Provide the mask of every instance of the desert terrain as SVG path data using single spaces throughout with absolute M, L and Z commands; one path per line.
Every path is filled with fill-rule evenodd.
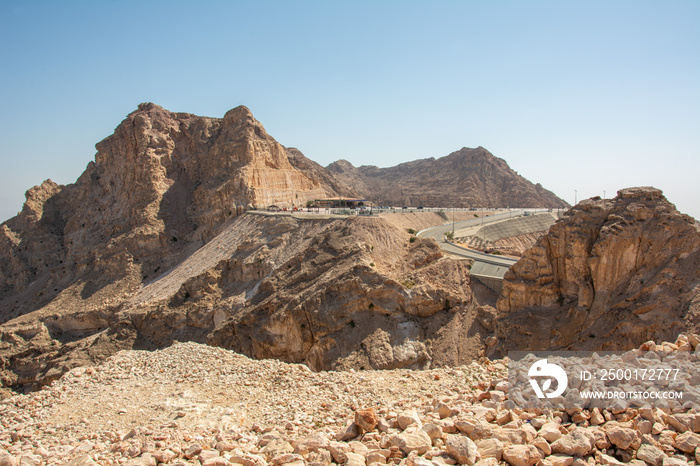
M 221 119 L 174 112 L 143 103 L 97 146 L 95 158 L 75 183 L 63 186 L 49 180 L 28 190 L 22 212 L 0 225 L 0 465 L 61 464 L 191 465 L 268 464 L 545 465 L 624 464 L 665 466 L 697 463 L 700 452 L 700 399 L 652 406 L 610 405 L 574 409 L 522 409 L 509 398 L 508 352 L 544 350 L 635 350 L 635 359 L 652 350 L 687 353 L 697 363 L 700 325 L 700 226 L 652 187 L 621 188 L 613 199 L 591 198 L 571 207 L 538 184 L 525 180 L 484 148 L 460 149 L 442 158 L 413 161 L 390 168 L 356 167 L 342 160 L 325 168 L 277 142 L 244 106 L 232 109 Z M 505 212 L 514 207 L 538 212 L 455 232 L 463 247 L 480 254 L 464 257 L 439 238 L 418 235 L 423 230 Z M 374 206 L 399 206 L 394 212 L 348 211 L 301 212 L 318 201 L 353 198 Z M 488 263 L 505 254 L 515 257 L 495 289 L 470 272 L 477 261 Z
M 5 398 L 0 406 L 2 430 L 0 436 L 0 460 L 2 464 L 139 465 L 258 465 L 403 464 L 428 465 L 582 465 L 592 464 L 673 465 L 696 464 L 700 458 L 700 413 L 677 404 L 663 408 L 597 408 L 573 411 L 554 410 L 538 411 L 513 408 L 508 399 L 507 360 L 478 360 L 466 365 L 425 370 L 311 371 L 307 366 L 270 360 L 256 361 L 230 351 L 194 343 L 178 343 L 157 352 L 123 350 L 97 366 L 74 368 L 59 380 L 37 392 Z M 700 344 L 696 334 L 658 345 L 668 351 L 692 351 L 697 361 Z

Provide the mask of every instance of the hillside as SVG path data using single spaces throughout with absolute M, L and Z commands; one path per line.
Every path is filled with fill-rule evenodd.
M 378 205 L 439 207 L 450 206 L 503 208 L 508 207 L 538 207 L 565 208 L 568 204 L 538 184 L 533 184 L 512 170 L 504 160 L 496 157 L 481 146 L 475 149 L 463 148 L 439 159 L 431 158 L 404 163 L 388 168 L 379 168 L 375 166 L 354 167 L 350 162 L 343 160 L 335 162 L 326 168 L 364 197 Z
M 489 310 L 481 307 L 472 292 L 468 261 L 445 258 L 434 240 L 420 239 L 410 241 L 411 234 L 382 218 L 323 218 L 245 213 L 223 226 L 221 232 L 205 245 L 184 257 L 180 262 L 143 281 L 137 268 L 129 269 L 125 278 L 98 290 L 99 299 L 81 294 L 84 284 L 79 280 L 60 291 L 52 301 L 32 312 L 12 319 L 0 326 L 0 357 L 4 361 L 0 375 L 4 387 L 29 388 L 53 380 L 72 367 L 97 362 L 121 349 L 157 349 L 177 341 L 195 341 L 230 348 L 255 358 L 275 358 L 291 362 L 302 362 L 314 369 L 422 368 L 465 363 L 483 354 Z M 422 214 L 442 220 L 433 213 Z

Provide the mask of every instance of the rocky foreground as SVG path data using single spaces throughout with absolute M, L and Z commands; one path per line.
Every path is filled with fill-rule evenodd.
M 312 372 L 306 366 L 270 360 L 256 361 L 227 350 L 194 343 L 178 343 L 156 352 L 122 351 L 98 366 L 75 368 L 41 391 L 7 398 L 0 403 L 0 465 L 106 464 L 147 465 L 265 465 L 395 464 L 416 465 L 460 464 L 529 466 L 536 465 L 632 464 L 661 466 L 695 464 L 700 460 L 700 415 L 695 408 L 601 410 L 528 412 L 509 408 L 506 360 L 477 362 L 458 367 L 419 371 L 403 370 L 380 371 Z M 664 343 L 664 347 L 694 352 L 696 360 L 700 355 L 697 337 L 680 337 L 674 344 Z

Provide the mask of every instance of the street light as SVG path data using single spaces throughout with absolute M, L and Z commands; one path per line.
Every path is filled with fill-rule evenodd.
M 573 190 L 575 191 L 575 201 L 574 205 L 578 204 L 577 203 L 577 190 Z

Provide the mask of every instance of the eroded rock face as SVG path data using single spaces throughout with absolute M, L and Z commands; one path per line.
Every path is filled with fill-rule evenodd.
M 255 294 L 236 312 L 218 326 L 208 337 L 208 343 L 237 350 L 257 358 L 275 358 L 293 362 L 303 362 L 313 369 L 427 367 L 459 361 L 459 349 L 450 345 L 458 341 L 461 345 L 462 362 L 475 357 L 482 343 L 479 335 L 469 348 L 469 334 L 477 305 L 469 287 L 470 280 L 467 262 L 443 258 L 435 241 L 420 239 L 411 244 L 407 233 L 390 226 L 381 219 L 352 218 L 317 225 L 311 230 L 301 222 L 291 234 L 292 242 L 282 244 L 283 249 L 296 251 L 287 255 L 285 261 L 272 266 L 263 261 L 268 270 L 255 285 Z M 221 274 L 208 289 L 226 289 L 235 284 Z M 279 254 L 272 246 L 264 252 L 273 256 Z M 189 290 L 190 297 L 198 293 L 194 290 Z M 299 249 L 297 242 L 305 245 Z
M 497 332 L 503 351 L 518 349 L 629 349 L 649 340 L 669 339 L 684 329 L 697 329 L 700 324 L 700 231 L 692 218 L 681 214 L 663 196 L 660 190 L 653 188 L 631 188 L 620 190 L 613 200 L 590 199 L 573 208 L 540 239 L 506 275 L 502 292 L 498 302 L 499 324 Z
M 0 375 L 4 385 L 15 386 L 54 379 L 66 368 L 99 360 L 121 348 L 152 347 L 146 335 L 156 330 L 143 327 L 144 314 L 122 312 L 132 307 L 130 297 L 194 253 L 250 207 L 271 205 L 303 205 L 310 199 L 352 193 L 331 189 L 299 151 L 289 151 L 274 140 L 244 106 L 233 109 L 222 118 L 207 118 L 184 113 L 173 113 L 151 103 L 142 104 L 117 127 L 112 135 L 97 144 L 97 155 L 75 183 L 63 187 L 49 180 L 27 191 L 25 205 L 18 215 L 0 225 L 0 325 Z M 200 313 L 174 321 L 187 328 L 181 337 L 202 340 L 212 322 L 202 325 Z M 238 274 L 247 275 L 245 267 Z
M 97 155 L 74 185 L 60 186 L 50 180 L 28 191 L 22 212 L 0 226 L 0 323 L 58 300 L 63 290 L 72 287 L 72 293 L 102 304 L 108 299 L 99 292 L 112 283 L 135 291 L 140 284 L 179 261 L 194 248 L 211 239 L 226 222 L 253 206 L 284 205 L 305 205 L 307 200 L 339 194 L 309 171 L 305 172 L 291 165 L 286 148 L 270 137 L 246 107 L 234 108 L 222 118 L 207 118 L 184 113 L 172 113 L 154 104 L 142 104 L 119 125 L 113 134 L 97 144 Z M 295 150 L 296 165 L 313 164 Z

